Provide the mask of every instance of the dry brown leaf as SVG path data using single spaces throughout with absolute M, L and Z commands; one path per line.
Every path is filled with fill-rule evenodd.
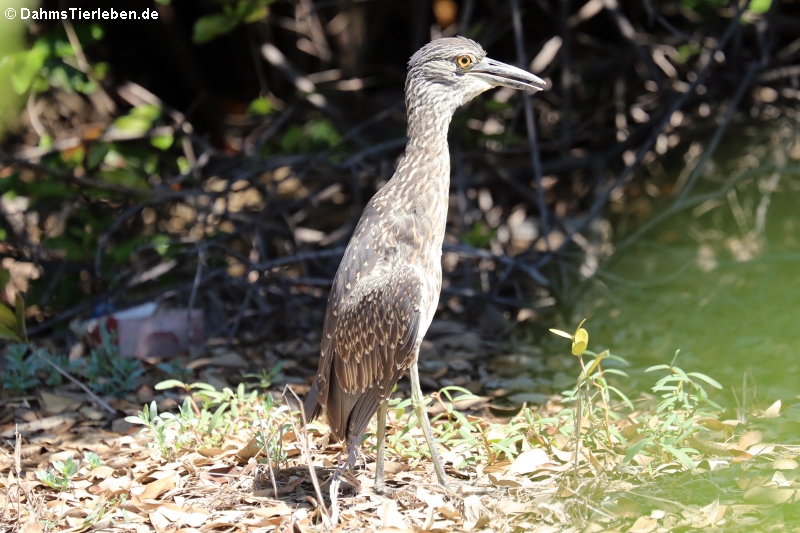
M 69 397 L 60 396 L 43 391 L 39 393 L 42 401 L 42 405 L 45 411 L 52 414 L 59 414 L 68 411 L 74 411 L 78 409 L 82 402 Z
M 107 491 L 112 494 L 122 491 L 127 491 L 131 488 L 133 481 L 130 477 L 126 476 L 120 477 L 108 477 L 96 486 L 103 491 Z
M 763 414 L 764 418 L 775 418 L 779 416 L 782 408 L 782 404 L 781 400 L 776 400 L 770 407 L 765 410 Z
M 541 466 L 552 462 L 552 461 L 548 454 L 541 448 L 535 448 L 522 453 L 514 460 L 509 469 L 509 473 L 522 475 L 534 472 Z
M 169 520 L 162 514 L 156 511 L 148 514 L 150 523 L 158 533 L 166 532 L 171 524 Z
M 792 501 L 796 501 L 800 493 L 797 489 L 793 489 L 766 487 L 755 487 L 747 491 L 743 496 L 744 500 L 750 503 L 755 504 L 780 505 Z
M 745 451 L 755 457 L 755 456 L 771 454 L 773 453 L 775 445 L 773 444 L 765 443 L 761 442 L 750 447 Z
M 726 424 L 719 420 L 714 418 L 704 418 L 699 420 L 698 419 L 698 424 L 710 430 L 715 431 L 729 431 L 733 428 L 730 425 Z
M 499 461 L 488 466 L 484 468 L 483 472 L 486 474 L 494 473 L 492 474 L 506 474 L 511 464 L 511 461 L 505 460 L 503 461 Z
M 798 467 L 798 463 L 796 460 L 789 458 L 778 458 L 773 461 L 772 468 L 776 470 L 793 470 Z
M 747 450 L 751 446 L 755 444 L 761 443 L 763 440 L 763 435 L 761 431 L 756 430 L 748 431 L 741 435 L 735 448 L 736 449 L 742 451 Z
M 415 495 L 419 500 L 423 502 L 429 507 L 435 509 L 442 507 L 444 507 L 445 503 L 444 498 L 440 494 L 436 494 L 431 492 L 420 486 L 418 487 Z
M 508 487 L 521 487 L 521 484 L 513 478 L 502 476 L 496 476 L 493 474 L 488 474 L 489 481 L 495 486 L 499 487 L 503 486 Z
M 205 458 L 215 457 L 226 452 L 227 451 L 220 448 L 202 448 L 196 451 L 198 454 Z
M 617 516 L 624 518 L 631 518 L 641 516 L 644 511 L 638 503 L 626 497 L 619 497 L 612 510 Z
M 256 437 L 253 437 L 242 447 L 236 452 L 236 457 L 242 461 L 242 462 L 246 462 L 250 459 L 255 457 L 261 452 L 262 448 L 258 441 Z
M 44 529 L 44 524 L 36 521 L 32 521 L 23 523 L 20 529 L 20 533 L 43 533 Z
M 268 518 L 276 516 L 284 516 L 289 515 L 293 512 L 285 503 L 281 502 L 279 504 L 266 507 L 257 508 L 251 511 L 254 515 Z
M 511 500 L 504 500 L 497 504 L 495 507 L 496 510 L 504 515 L 520 514 L 524 513 L 531 512 L 532 507 L 530 504 L 526 504 L 519 502 Z
M 158 479 L 146 485 L 144 491 L 138 495 L 141 500 L 156 499 L 165 492 L 174 488 L 176 482 L 174 474 L 160 479 Z
M 729 457 L 732 455 L 729 449 L 725 445 L 702 439 L 692 436 L 690 436 L 688 440 L 691 446 L 701 452 L 709 453 L 721 456 Z
M 464 522 L 463 527 L 466 531 L 470 531 L 474 529 L 480 529 L 489 523 L 489 514 L 483 505 L 478 495 L 470 495 L 463 499 L 464 511 Z
M 457 520 L 462 517 L 461 513 L 456 510 L 451 504 L 448 504 L 443 507 L 439 508 L 438 511 L 443 516 L 448 519 L 453 520 Z
M 698 521 L 692 523 L 690 527 L 697 529 L 702 529 L 711 525 L 717 518 L 720 507 L 718 498 L 715 501 L 699 510 L 701 517 L 697 517 Z
M 657 520 L 647 516 L 640 516 L 634 523 L 627 533 L 649 533 L 654 530 L 658 526 Z
M 387 500 L 378 508 L 377 513 L 381 520 L 382 529 L 393 528 L 401 531 L 405 531 L 410 529 L 397 507 L 397 502 L 391 500 Z
M 115 469 L 106 465 L 102 465 L 86 472 L 86 477 L 89 479 L 106 479 L 112 476 L 115 470 Z

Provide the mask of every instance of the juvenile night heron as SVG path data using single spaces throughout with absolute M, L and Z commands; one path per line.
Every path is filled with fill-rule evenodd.
M 417 366 L 420 345 L 437 308 L 442 282 L 441 256 L 448 206 L 450 170 L 447 130 L 455 110 L 483 92 L 498 86 L 534 91 L 544 89 L 544 80 L 518 68 L 488 58 L 480 45 L 464 37 L 438 39 L 424 46 L 411 58 L 405 87 L 408 121 L 406 150 L 391 180 L 368 202 L 345 252 L 331 288 L 325 319 L 318 372 L 303 408 L 310 421 L 325 411 L 333 440 L 345 440 L 349 452 L 345 468 L 353 467 L 363 436 L 371 418 L 378 410 L 378 442 L 375 489 L 384 491 L 384 444 L 387 402 L 398 379 L 410 368 L 412 406 L 424 432 L 439 483 L 447 487 L 445 473 L 425 410 Z

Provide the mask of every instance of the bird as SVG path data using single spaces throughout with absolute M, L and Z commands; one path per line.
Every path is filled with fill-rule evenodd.
M 426 440 L 439 485 L 449 486 L 427 415 L 419 381 L 418 366 L 419 348 L 438 306 L 442 282 L 441 256 L 449 201 L 450 161 L 447 137 L 450 121 L 456 109 L 492 87 L 503 87 L 534 92 L 545 89 L 545 82 L 527 71 L 489 58 L 479 43 L 461 36 L 435 39 L 418 50 L 409 61 L 405 89 L 408 143 L 391 179 L 368 202 L 348 244 L 332 284 L 323 325 L 318 370 L 303 406 L 308 423 L 325 413 L 333 442 L 345 441 L 348 457 L 341 470 L 354 467 L 364 434 L 373 416 L 378 412 L 375 492 L 385 492 L 384 447 L 387 403 L 398 380 L 409 370 L 411 385 L 411 403 Z

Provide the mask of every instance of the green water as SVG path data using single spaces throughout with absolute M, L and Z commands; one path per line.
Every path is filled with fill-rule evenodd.
M 741 401 L 743 388 L 762 405 L 781 398 L 785 401 L 800 396 L 800 176 L 782 174 L 763 214 L 763 232 L 759 227 L 759 208 L 773 172 L 765 172 L 740 183 L 733 198 L 723 194 L 718 202 L 706 204 L 707 212 L 689 210 L 671 217 L 648 232 L 637 244 L 620 253 L 612 264 L 596 278 L 578 310 L 586 317 L 594 348 L 609 348 L 631 362 L 631 389 L 647 391 L 655 379 L 641 371 L 651 364 L 669 363 L 677 349 L 682 351 L 676 363 L 686 370 L 702 371 L 718 380 L 726 389 L 716 397 L 735 408 L 737 395 Z M 714 191 L 734 172 L 718 172 L 701 181 L 697 193 Z M 674 197 L 652 198 L 653 214 L 670 205 Z M 800 167 L 797 160 L 788 159 L 784 165 Z M 618 227 L 629 222 L 621 218 L 616 221 Z

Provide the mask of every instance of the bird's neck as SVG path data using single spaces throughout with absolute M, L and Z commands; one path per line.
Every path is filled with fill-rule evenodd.
M 457 107 L 457 103 L 444 95 L 439 97 L 431 96 L 434 91 L 422 84 L 409 83 L 406 88 L 406 103 L 408 119 L 407 135 L 409 140 L 406 150 L 406 156 L 421 153 L 428 157 L 435 157 L 441 155 L 447 156 L 447 134 L 452 117 Z

